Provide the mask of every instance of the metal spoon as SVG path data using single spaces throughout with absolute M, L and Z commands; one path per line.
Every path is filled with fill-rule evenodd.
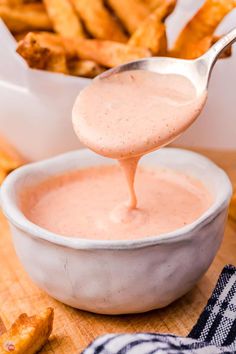
M 100 75 L 99 78 L 107 78 L 114 74 L 121 72 L 133 70 L 145 70 L 155 72 L 162 74 L 178 74 L 187 77 L 194 85 L 198 95 L 202 94 L 207 89 L 213 67 L 222 52 L 236 40 L 236 27 L 218 41 L 202 56 L 194 60 L 187 60 L 165 57 L 157 57 L 147 58 L 127 63 L 109 70 Z

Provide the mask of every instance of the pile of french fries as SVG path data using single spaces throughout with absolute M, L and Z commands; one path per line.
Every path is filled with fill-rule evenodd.
M 174 10 L 177 0 L 41 0 L 0 0 L 0 16 L 18 41 L 17 51 L 27 62 L 30 67 L 38 69 L 91 78 L 109 68 L 140 58 L 152 56 L 171 56 L 189 59 L 194 59 L 205 53 L 217 39 L 214 35 L 216 28 L 227 14 L 236 6 L 236 0 L 206 0 L 203 5 L 195 15 L 187 24 L 178 37 L 172 49 L 168 47 L 165 20 Z

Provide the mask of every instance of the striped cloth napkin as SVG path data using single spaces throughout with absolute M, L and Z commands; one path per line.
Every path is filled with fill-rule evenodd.
M 221 354 L 219 353 L 229 354 L 236 353 L 236 268 L 231 265 L 227 265 L 223 270 L 219 278 L 216 286 L 206 306 L 200 316 L 197 322 L 187 337 L 183 337 L 167 334 L 145 333 L 123 334 L 109 334 L 99 337 L 84 350 L 82 354 Z

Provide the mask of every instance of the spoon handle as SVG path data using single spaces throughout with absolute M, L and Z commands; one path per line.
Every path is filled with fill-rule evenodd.
M 235 28 L 229 32 L 215 43 L 201 58 L 208 62 L 208 73 L 210 77 L 210 75 L 212 70 L 216 62 L 220 55 L 225 49 L 236 41 L 236 28 Z

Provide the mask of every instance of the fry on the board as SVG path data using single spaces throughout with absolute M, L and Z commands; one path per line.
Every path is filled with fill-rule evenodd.
M 52 308 L 49 308 L 44 311 L 41 314 L 29 317 L 27 314 L 21 314 L 18 318 L 14 323 L 11 328 L 0 337 L 0 353 L 14 352 L 14 354 L 34 354 L 41 350 L 47 341 L 52 331 L 53 323 L 53 314 L 54 312 Z

